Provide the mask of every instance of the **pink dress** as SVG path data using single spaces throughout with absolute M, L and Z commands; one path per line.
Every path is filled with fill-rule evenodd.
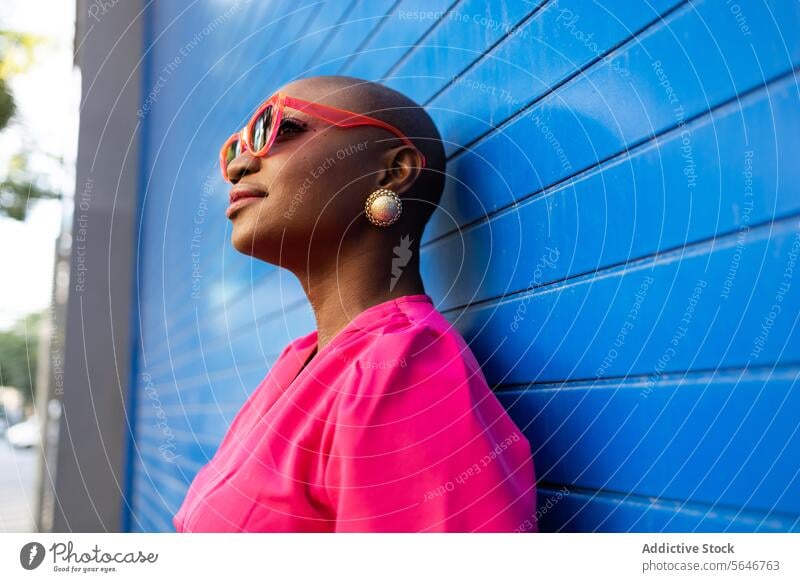
M 370 307 L 358 314 L 301 370 L 317 344 L 316 330 L 291 342 L 241 409 L 212 459 L 197 473 L 173 522 L 177 532 L 537 532 L 535 477 L 530 445 L 489 388 L 477 362 L 463 338 L 436 309 L 427 293 L 400 297 Z

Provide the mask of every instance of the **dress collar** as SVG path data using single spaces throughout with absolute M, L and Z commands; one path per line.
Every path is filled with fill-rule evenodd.
M 352 319 L 338 332 L 334 336 L 328 344 L 312 358 L 312 362 L 337 346 L 346 338 L 356 331 L 368 329 L 370 325 L 385 315 L 397 310 L 399 304 L 410 302 L 427 302 L 433 304 L 432 298 L 426 293 L 401 296 L 373 305 L 363 310 Z M 318 329 L 296 339 L 293 346 L 297 363 L 298 370 L 305 370 L 309 366 L 301 367 L 305 364 L 317 346 L 318 337 Z

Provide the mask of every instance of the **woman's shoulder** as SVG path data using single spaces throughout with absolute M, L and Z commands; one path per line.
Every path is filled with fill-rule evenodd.
M 387 353 L 401 354 L 416 361 L 422 358 L 428 359 L 455 351 L 459 353 L 469 349 L 459 332 L 432 303 L 419 301 L 398 301 L 391 312 L 377 324 L 364 330 L 363 345 L 363 353 L 383 355 Z
M 407 389 L 414 386 L 427 385 L 429 391 L 452 389 L 469 384 L 485 385 L 485 380 L 480 367 L 471 350 L 459 331 L 431 304 L 400 302 L 396 311 L 380 325 L 366 331 L 348 360 L 351 366 L 356 367 L 361 381 L 358 391 L 374 395 L 381 392 Z

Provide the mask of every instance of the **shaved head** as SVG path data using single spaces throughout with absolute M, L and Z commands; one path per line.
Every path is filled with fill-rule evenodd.
M 439 131 L 425 109 L 405 95 L 382 84 L 350 76 L 317 76 L 294 81 L 284 86 L 281 91 L 293 97 L 304 99 L 370 116 L 392 125 L 408 136 L 426 158 L 426 167 L 404 198 L 407 210 L 421 222 L 418 227 L 420 235 L 426 222 L 439 203 L 445 180 L 445 154 Z M 384 138 L 387 149 L 399 145 L 401 141 L 388 132 Z M 414 204 L 414 199 L 418 199 L 420 203 Z

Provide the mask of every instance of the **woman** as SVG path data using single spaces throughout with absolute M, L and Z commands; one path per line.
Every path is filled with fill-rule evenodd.
M 220 160 L 224 177 L 233 184 L 227 215 L 232 222 L 232 244 L 239 251 L 289 270 L 300 280 L 315 314 L 317 329 L 291 342 L 239 412 L 212 460 L 198 473 L 173 521 L 178 532 L 346 532 L 535 531 L 535 487 L 530 445 L 493 395 L 470 349 L 426 295 L 419 271 L 419 239 L 443 189 L 445 156 L 440 137 L 428 114 L 410 99 L 382 85 L 350 77 L 328 76 L 301 79 L 285 86 L 258 108 L 250 122 L 223 145 Z

